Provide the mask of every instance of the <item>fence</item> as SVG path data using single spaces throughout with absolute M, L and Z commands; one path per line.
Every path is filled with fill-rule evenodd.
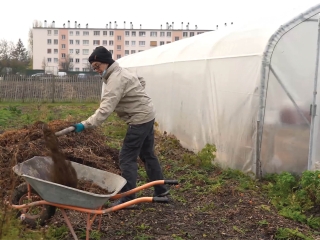
M 12 75 L 14 76 L 0 76 L 0 101 L 10 101 L 31 102 L 33 101 L 46 102 L 77 101 L 84 102 L 100 100 L 101 95 L 102 83 L 100 77 L 92 76 L 80 79 L 76 76 L 60 77 L 29 77 L 31 76 L 22 77 Z

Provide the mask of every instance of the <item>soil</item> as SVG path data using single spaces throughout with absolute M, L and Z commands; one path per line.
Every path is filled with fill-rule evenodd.
M 77 174 L 75 169 L 72 166 L 70 161 L 66 161 L 66 157 L 65 156 L 60 149 L 58 140 L 53 131 L 49 128 L 47 124 L 43 123 L 42 128 L 46 147 L 49 149 L 51 158 L 52 158 L 53 164 L 50 170 L 50 178 L 52 182 L 66 186 L 70 187 L 77 188 L 78 182 Z
M 180 180 L 180 185 L 175 187 L 169 204 L 143 203 L 139 204 L 136 210 L 122 210 L 102 215 L 101 227 L 102 239 L 155 239 L 159 240 L 176 239 L 275 239 L 275 233 L 279 227 L 284 228 L 296 229 L 305 234 L 315 232 L 307 226 L 279 216 L 266 197 L 259 193 L 259 185 L 256 191 L 239 192 L 237 189 L 238 183 L 229 179 L 222 188 L 201 194 L 196 189 L 205 185 L 205 181 L 192 182 L 192 188 L 186 188 L 189 183 L 185 176 L 187 172 L 197 172 L 198 168 L 189 166 L 186 170 L 181 163 L 181 171 L 176 172 L 174 179 Z M 9 194 L 13 186 L 17 186 L 22 180 L 13 173 L 12 167 L 16 164 L 36 156 L 46 156 L 50 153 L 46 148 L 42 130 L 39 123 L 36 123 L 18 130 L 5 132 L 0 135 L 0 191 L 3 197 Z M 66 159 L 117 174 L 121 174 L 117 164 L 119 151 L 106 146 L 106 138 L 97 128 L 80 133 L 71 133 L 59 137 L 59 146 Z M 188 151 L 182 148 L 178 143 L 174 146 L 170 144 L 175 141 L 169 141 L 170 136 L 158 135 L 156 139 L 156 152 L 176 162 L 181 162 L 182 156 Z M 71 211 L 67 211 L 68 216 L 74 228 L 83 240 L 83 231 L 86 226 L 87 214 Z M 60 131 L 73 123 L 61 121 L 51 121 L 48 126 L 53 132 Z M 60 211 L 57 211 L 49 224 L 53 226 L 66 226 Z M 214 179 L 221 174 L 221 170 L 217 169 L 209 173 L 208 178 Z M 167 161 L 162 163 L 165 176 L 167 171 L 172 166 Z M 82 184 L 84 190 L 95 191 L 90 183 Z M 141 196 L 152 196 L 152 189 L 148 189 L 141 192 Z M 97 217 L 92 228 L 96 230 L 98 226 L 99 217 Z M 72 239 L 71 233 L 62 239 Z
M 92 193 L 104 195 L 112 194 L 112 192 L 110 192 L 96 184 L 92 181 L 88 180 L 80 179 L 78 181 L 78 185 L 77 189 L 85 191 Z

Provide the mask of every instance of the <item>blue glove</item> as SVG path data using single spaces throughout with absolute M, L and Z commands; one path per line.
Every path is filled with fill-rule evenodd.
M 78 123 L 72 126 L 76 127 L 75 128 L 74 132 L 75 131 L 76 132 L 80 132 L 84 130 L 85 128 L 83 124 L 82 123 Z

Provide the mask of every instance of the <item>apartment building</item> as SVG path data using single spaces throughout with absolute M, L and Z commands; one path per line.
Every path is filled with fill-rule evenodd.
M 74 28 L 70 27 L 70 21 L 66 28 L 65 23 L 62 28 L 56 28 L 54 20 L 48 28 L 45 20 L 44 27 L 33 27 L 33 69 L 43 69 L 47 66 L 54 67 L 65 70 L 67 68 L 71 71 L 89 71 L 90 66 L 87 60 L 92 51 L 98 46 L 104 46 L 112 53 L 115 60 L 127 55 L 139 52 L 152 48 L 197 35 L 211 30 L 207 30 L 189 29 L 188 24 L 183 30 L 183 25 L 178 29 L 174 29 L 171 25 L 167 25 L 165 29 L 150 29 L 142 29 L 140 24 L 140 29 L 134 29 L 132 22 L 129 29 L 124 28 L 119 29 L 115 23 L 115 27 L 111 29 L 111 22 L 104 28 L 89 28 L 88 24 L 83 28 L 75 22 Z

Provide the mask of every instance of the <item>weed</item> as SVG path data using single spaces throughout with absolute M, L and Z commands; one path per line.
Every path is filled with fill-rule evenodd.
M 311 240 L 313 239 L 309 237 L 304 235 L 304 234 L 300 232 L 296 229 L 284 228 L 278 228 L 276 234 L 275 238 L 278 239 L 298 239 Z

